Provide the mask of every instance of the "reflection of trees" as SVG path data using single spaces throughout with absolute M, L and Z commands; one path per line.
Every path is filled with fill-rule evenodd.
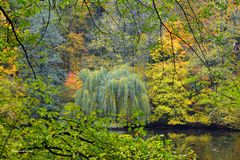
M 238 156 L 240 149 L 240 138 L 239 133 L 209 133 L 197 135 L 184 133 L 168 133 L 167 136 L 174 141 L 177 145 L 178 146 L 184 147 L 191 146 L 198 156 L 199 159 L 210 160 L 216 160 L 214 159 L 221 160 L 226 160 L 224 159 L 232 160 L 236 160 L 239 158 Z

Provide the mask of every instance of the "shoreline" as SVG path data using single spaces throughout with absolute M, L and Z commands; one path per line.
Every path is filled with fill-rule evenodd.
M 132 128 L 133 129 L 137 128 L 142 127 L 147 130 L 181 130 L 196 130 L 213 131 L 221 131 L 236 132 L 240 132 L 240 128 L 230 128 L 226 126 L 216 125 L 213 124 L 211 125 L 197 124 L 193 125 L 189 124 L 179 125 L 172 125 L 151 123 L 149 124 L 144 125 L 146 126 L 132 127 L 125 126 L 123 127 L 109 127 L 108 129 L 112 131 L 128 131 L 128 128 Z

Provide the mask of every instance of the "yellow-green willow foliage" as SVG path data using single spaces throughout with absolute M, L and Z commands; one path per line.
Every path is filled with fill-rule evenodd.
M 114 118 L 118 115 L 122 118 L 124 117 L 128 120 L 132 120 L 134 114 L 134 116 L 138 115 L 140 120 L 144 120 L 146 121 L 150 113 L 149 102 L 144 82 L 139 78 L 137 74 L 133 72 L 126 66 L 115 67 L 112 71 L 109 71 L 102 69 L 94 71 L 90 71 L 89 69 L 85 69 L 80 72 L 79 76 L 83 83 L 82 88 L 78 92 L 76 98 L 76 103 L 82 106 L 84 111 L 87 115 L 88 114 L 93 111 L 98 113 L 98 115 L 103 116 L 110 116 Z

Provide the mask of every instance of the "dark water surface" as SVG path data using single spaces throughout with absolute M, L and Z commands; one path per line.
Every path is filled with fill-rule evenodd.
M 149 128 L 148 133 L 149 136 L 162 134 L 166 136 L 168 138 L 173 140 L 173 141 L 176 145 L 181 144 L 186 145 L 190 147 L 194 150 L 198 157 L 197 159 L 202 160 L 240 160 L 240 132 L 236 132 L 217 129 L 216 130 L 190 129 L 183 129 L 185 130 L 177 129 L 150 129 Z

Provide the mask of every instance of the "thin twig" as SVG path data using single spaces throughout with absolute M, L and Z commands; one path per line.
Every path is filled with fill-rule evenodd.
M 107 35 L 107 33 L 101 30 L 96 23 L 94 19 L 90 9 L 86 1 L 87 0 L 83 0 L 83 1 L 87 8 L 89 14 L 94 26 L 103 34 Z

